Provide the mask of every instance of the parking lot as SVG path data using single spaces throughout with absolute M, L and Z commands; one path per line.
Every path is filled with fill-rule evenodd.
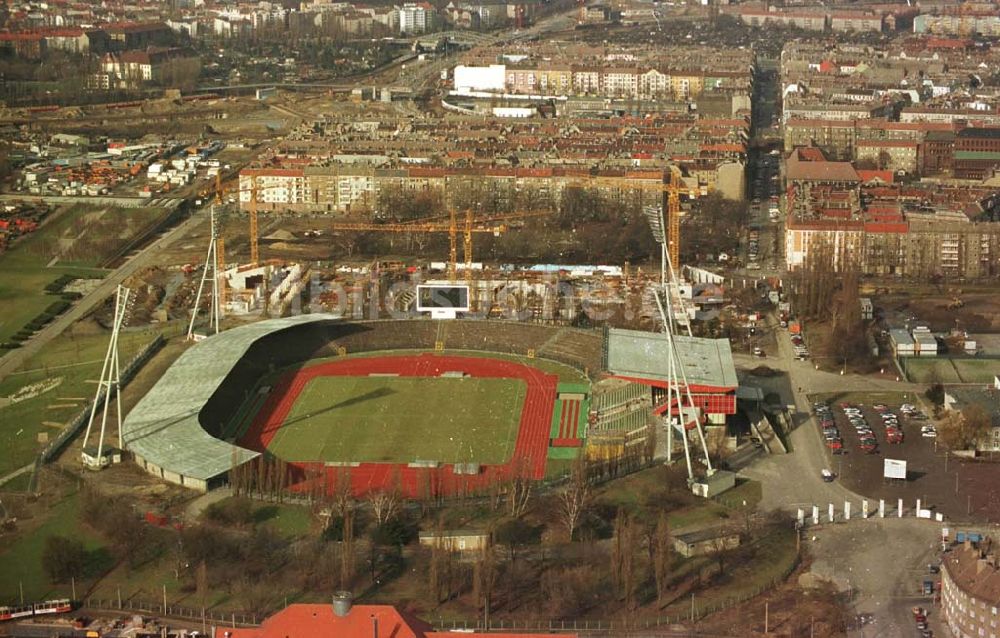
M 813 412 L 822 431 L 828 448 L 834 456 L 842 456 L 851 450 L 870 455 L 878 455 L 882 450 L 887 457 L 894 458 L 892 448 L 902 445 L 906 441 L 905 425 L 911 436 L 923 438 L 936 438 L 936 430 L 922 410 L 910 402 L 896 406 L 878 402 L 868 405 L 843 401 L 831 405 L 820 401 L 813 405 Z
M 956 520 L 1000 521 L 1000 464 L 946 459 L 943 452 L 936 449 L 936 438 L 922 431 L 932 422 L 919 416 L 923 409 L 913 396 L 903 393 L 843 393 L 832 395 L 813 395 L 815 427 L 820 428 L 827 447 L 829 468 L 840 482 L 849 489 L 870 499 L 885 499 L 893 504 L 902 497 L 906 509 L 911 512 L 919 498 L 925 506 Z M 907 461 L 907 481 L 882 478 L 885 458 Z M 915 409 L 912 415 L 903 414 L 900 407 L 910 403 Z M 819 408 L 818 404 L 829 405 L 828 411 Z
M 807 535 L 809 551 L 815 557 L 810 571 L 819 577 L 833 582 L 839 591 L 851 591 L 853 613 L 865 623 L 847 635 L 860 638 L 894 638 L 902 636 L 922 637 L 922 630 L 918 629 L 918 621 L 912 611 L 914 606 L 927 610 L 926 617 L 932 636 L 941 637 L 951 635 L 941 629 L 940 616 L 930 597 L 922 594 L 921 582 L 931 576 L 926 566 L 940 561 L 939 529 L 932 523 L 912 518 L 900 519 L 873 519 L 853 522 L 849 525 L 827 525 Z

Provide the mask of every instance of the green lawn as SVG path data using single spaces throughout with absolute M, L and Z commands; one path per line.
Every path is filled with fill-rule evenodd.
M 331 377 L 313 378 L 303 389 L 291 411 L 269 446 L 270 453 L 289 461 L 307 461 L 346 462 L 355 461 L 404 463 L 420 460 L 497 464 L 506 462 L 512 455 L 526 389 L 523 380 L 490 378 L 365 377 Z
M 996 359 L 954 359 L 953 363 L 963 383 L 992 383 L 994 377 L 1000 374 L 1000 360 Z
M 106 271 L 97 266 L 166 213 L 161 209 L 123 209 L 85 205 L 80 204 L 51 213 L 52 217 L 40 230 L 25 237 L 0 256 L 0 336 L 0 342 L 5 342 L 59 297 L 45 294 L 44 287 L 65 273 L 84 278 L 102 278 Z M 55 257 L 60 257 L 53 265 L 49 265 Z
M 22 536 L 0 551 L 0 564 L 4 565 L 0 573 L 0 604 L 4 601 L 15 602 L 19 597 L 19 585 L 23 586 L 25 601 L 38 601 L 58 595 L 70 595 L 70 583 L 54 584 L 49 581 L 41 566 L 41 557 L 46 538 L 55 535 L 68 536 L 82 541 L 90 554 L 91 577 L 84 582 L 77 582 L 77 595 L 85 591 L 88 584 L 110 566 L 110 559 L 98 536 L 81 526 L 79 519 L 79 497 L 74 494 L 52 506 L 44 523 L 31 533 Z
M 938 382 L 947 384 L 961 382 L 958 372 L 950 359 L 934 357 L 908 357 L 905 361 L 905 370 L 910 381 L 916 383 L 927 383 Z
M 265 504 L 257 507 L 254 514 L 261 524 L 271 528 L 282 536 L 288 538 L 303 537 L 309 532 L 313 524 L 314 519 L 308 507 L 291 504 Z
M 108 334 L 76 334 L 71 330 L 55 339 L 43 350 L 27 360 L 21 370 L 10 375 L 0 383 L 0 397 L 11 396 L 23 387 L 54 378 L 62 379 L 59 385 L 35 397 L 0 407 L 0 451 L 0 477 L 31 462 L 43 445 L 38 440 L 38 433 L 46 432 L 51 440 L 63 426 L 94 396 L 108 342 Z M 120 341 L 120 355 L 123 366 L 140 349 L 154 339 L 156 332 L 123 332 Z
M 884 403 L 890 407 L 897 408 L 904 403 L 913 403 L 919 401 L 914 394 L 907 392 L 892 392 L 881 391 L 877 392 L 856 392 L 822 393 L 812 394 L 808 396 L 810 402 L 824 402 L 830 404 L 846 403 L 871 406 L 876 403 Z

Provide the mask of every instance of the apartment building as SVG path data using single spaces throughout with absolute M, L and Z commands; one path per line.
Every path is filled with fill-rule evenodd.
M 193 50 L 180 48 L 151 48 L 144 51 L 129 51 L 105 54 L 101 60 L 101 70 L 90 78 L 90 85 L 95 88 L 107 89 L 120 88 L 132 89 L 152 84 L 161 84 L 170 85 L 184 77 L 197 77 L 200 67 L 200 58 Z
M 935 13 L 923 13 L 915 17 L 913 21 L 913 33 L 927 34 L 960 35 L 964 37 L 977 34 L 987 36 L 995 36 L 1000 35 L 1000 12 L 994 11 L 987 13 L 982 12 L 968 13 L 954 11 Z
M 398 10 L 398 22 L 400 34 L 408 35 L 425 33 L 432 30 L 436 25 L 436 12 L 433 6 L 426 2 L 404 3 Z
M 743 23 L 753 26 L 760 27 L 772 24 L 787 27 L 794 27 L 806 30 L 817 31 L 825 31 L 827 26 L 827 17 L 825 13 L 817 12 L 782 10 L 772 10 L 748 8 L 740 10 L 740 18 Z
M 943 618 L 953 636 L 961 638 L 1000 638 L 1000 565 L 998 561 L 997 550 L 992 540 L 987 536 L 977 543 L 968 540 L 943 556 L 941 574 L 941 609 Z
M 518 193 L 535 193 L 556 204 L 564 189 L 571 186 L 594 188 L 606 194 L 620 197 L 637 193 L 651 204 L 660 200 L 659 191 L 648 189 L 636 191 L 621 182 L 647 182 L 651 185 L 662 184 L 664 177 L 663 171 L 635 171 L 589 175 L 582 175 L 577 171 L 546 169 L 467 169 L 432 167 L 413 167 L 394 169 L 382 169 L 351 165 L 332 165 L 328 166 L 312 166 L 303 169 L 251 168 L 240 171 L 240 206 L 244 211 L 249 208 L 255 181 L 258 211 L 287 211 L 317 213 L 368 214 L 376 211 L 382 189 L 399 188 L 408 191 L 440 190 L 446 192 L 460 191 L 473 182 L 499 201 L 513 201 Z
M 858 140 L 854 148 L 854 160 L 873 164 L 876 168 L 909 173 L 916 172 L 919 166 L 918 157 L 919 144 L 913 141 L 891 140 Z
M 881 33 L 885 27 L 885 16 L 881 13 L 861 11 L 835 10 L 828 13 L 830 29 L 835 32 L 868 32 Z
M 875 104 L 868 104 L 846 103 L 837 104 L 816 100 L 807 103 L 803 100 L 792 97 L 788 97 L 783 112 L 783 124 L 794 119 L 815 120 L 852 121 L 862 119 L 887 118 L 892 112 L 892 105 L 883 103 Z
M 989 128 L 969 127 L 957 132 L 954 140 L 953 169 L 956 178 L 980 180 L 993 174 L 994 170 L 1000 167 L 1000 128 Z
M 906 107 L 901 110 L 898 121 L 905 122 L 934 122 L 955 124 L 961 122 L 971 125 L 1000 126 L 1000 108 L 995 104 L 987 108 L 955 108 L 947 106 L 916 106 Z
M 788 269 L 794 270 L 808 263 L 811 253 L 822 247 L 833 251 L 834 269 L 840 270 L 850 263 L 864 274 L 916 279 L 926 279 L 937 276 L 978 280 L 990 280 L 1000 275 L 1000 224 L 994 223 L 962 221 L 951 215 L 915 214 L 906 216 L 895 222 L 881 222 L 858 220 L 836 221 L 800 221 L 792 218 L 786 226 L 785 240 Z

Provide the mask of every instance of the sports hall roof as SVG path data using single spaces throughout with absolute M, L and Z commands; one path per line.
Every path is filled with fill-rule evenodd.
M 125 448 L 167 471 L 206 481 L 223 474 L 234 466 L 259 456 L 258 452 L 245 449 L 215 438 L 203 429 L 199 420 L 199 412 L 233 368 L 254 342 L 268 334 L 305 323 L 335 319 L 331 314 L 312 314 L 263 321 L 231 329 L 198 342 L 183 353 L 129 413 L 122 425 L 122 435 Z
M 617 376 L 661 382 L 669 382 L 669 343 L 666 334 L 622 329 L 610 329 L 608 333 L 607 354 L 607 370 Z M 731 389 L 739 386 L 729 342 L 725 339 L 710 339 L 678 335 L 674 337 L 689 385 Z

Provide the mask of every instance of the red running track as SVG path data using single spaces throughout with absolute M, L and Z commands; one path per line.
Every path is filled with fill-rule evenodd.
M 348 468 L 353 490 L 357 496 L 375 489 L 391 487 L 396 481 L 405 496 L 415 498 L 485 491 L 490 485 L 519 475 L 537 480 L 544 477 L 549 433 L 555 401 L 558 377 L 529 366 L 505 360 L 426 353 L 412 356 L 363 357 L 319 364 L 286 374 L 275 385 L 240 442 L 242 446 L 264 452 L 287 417 L 302 390 L 311 379 L 321 376 L 367 376 L 371 374 L 396 374 L 400 376 L 425 377 L 439 376 L 443 372 L 460 371 L 474 377 L 523 379 L 527 387 L 513 454 L 507 463 L 482 467 L 476 475 L 456 475 L 452 463 L 435 468 L 413 468 L 405 464 L 365 463 Z M 310 489 L 304 478 L 319 476 L 328 492 L 334 491 L 338 475 L 343 476 L 346 469 L 317 462 L 292 463 L 302 490 Z

